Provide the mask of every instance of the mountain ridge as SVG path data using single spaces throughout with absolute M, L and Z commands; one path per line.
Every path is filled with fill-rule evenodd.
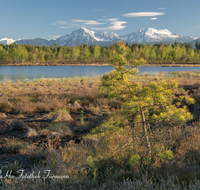
M 198 37 L 188 36 L 184 36 L 178 35 L 169 31 L 168 29 L 159 30 L 152 28 L 144 28 L 128 34 L 123 35 L 119 35 L 113 32 L 106 31 L 94 32 L 83 27 L 79 29 L 71 32 L 73 33 L 64 35 L 54 40 L 48 40 L 40 38 L 31 39 L 15 40 L 6 38 L 0 39 L 0 43 L 7 44 L 17 43 L 18 44 L 25 44 L 47 46 L 52 46 L 55 44 L 61 46 L 71 46 L 75 45 L 79 46 L 82 44 L 93 45 L 98 44 L 96 45 L 106 46 L 115 43 L 120 40 L 131 45 L 135 43 L 144 44 L 142 43 L 150 44 L 148 43 L 154 44 L 159 43 L 161 42 L 165 44 L 169 43 L 173 43 L 176 41 L 182 43 L 187 43 L 192 42 L 196 40 L 199 40 Z

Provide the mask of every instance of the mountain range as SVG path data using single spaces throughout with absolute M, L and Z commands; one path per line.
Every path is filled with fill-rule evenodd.
M 142 43 L 150 44 L 154 44 L 159 43 L 161 42 L 165 44 L 170 43 L 174 43 L 176 39 L 176 41 L 182 43 L 186 42 L 187 43 L 191 42 L 195 44 L 196 40 L 200 41 L 200 38 L 196 37 L 188 36 L 183 36 L 175 34 L 171 32 L 167 29 L 162 30 L 158 30 L 153 28 L 144 28 L 135 32 L 133 32 L 129 34 L 123 35 L 119 35 L 115 33 L 107 31 L 101 32 L 95 32 L 82 27 L 82 28 L 79 29 L 74 31 L 70 34 L 65 35 L 58 38 L 54 40 L 48 40 L 40 38 L 30 39 L 15 40 L 6 38 L 0 39 L 0 43 L 7 44 L 17 43 L 18 45 L 23 44 L 28 44 L 38 46 L 36 45 L 47 46 L 52 46 L 55 44 L 59 46 L 65 46 L 63 45 L 70 46 L 76 45 L 80 46 L 82 44 L 93 45 L 97 44 L 103 46 L 111 45 L 111 44 L 115 43 L 120 40 L 126 43 L 127 41 L 130 45 L 135 44 L 144 44 Z

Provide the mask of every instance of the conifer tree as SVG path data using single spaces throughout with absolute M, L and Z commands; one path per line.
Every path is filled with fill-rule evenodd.
M 200 50 L 200 45 L 199 41 L 196 41 L 195 44 L 196 49 L 199 50 Z
M 176 97 L 174 93 L 178 91 L 178 84 L 174 81 L 168 82 L 164 81 L 158 82 L 151 82 L 147 85 L 143 86 L 138 82 L 132 82 L 138 71 L 135 67 L 141 66 L 145 63 L 144 59 L 137 60 L 130 62 L 126 59 L 127 50 L 125 44 L 119 42 L 116 50 L 113 50 L 111 56 L 109 60 L 115 68 L 112 72 L 103 75 L 102 80 L 102 84 L 100 87 L 100 92 L 105 95 L 111 98 L 121 98 L 125 100 L 124 108 L 125 112 L 124 117 L 127 117 L 130 121 L 135 122 L 141 122 L 143 127 L 143 133 L 146 140 L 147 154 L 151 157 L 151 143 L 149 137 L 148 125 L 147 121 L 156 123 L 160 121 L 171 122 L 178 124 L 183 124 L 188 120 L 192 119 L 192 115 L 188 111 L 186 106 L 181 107 L 182 100 L 184 100 L 189 104 L 194 104 L 194 99 L 184 96 Z M 174 101 L 177 104 L 173 104 Z

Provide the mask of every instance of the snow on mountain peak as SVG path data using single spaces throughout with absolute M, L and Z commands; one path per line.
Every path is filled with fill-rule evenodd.
M 101 41 L 113 41 L 120 40 L 120 39 L 119 35 L 112 32 L 105 31 L 103 32 L 99 32 L 95 33 L 96 38 L 100 39 L 98 40 Z
M 89 30 L 84 27 L 81 27 L 80 30 L 84 30 L 86 32 Z
M 15 42 L 17 40 L 13 40 L 11 37 L 11 39 L 7 38 L 2 38 L 1 40 L 0 38 L 0 43 L 3 43 L 5 45 L 9 45 Z

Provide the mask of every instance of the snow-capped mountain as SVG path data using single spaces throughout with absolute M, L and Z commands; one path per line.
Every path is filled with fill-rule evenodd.
M 119 35 L 116 34 L 112 32 L 101 32 L 95 33 L 95 32 L 82 27 L 78 30 L 74 31 L 69 35 L 61 36 L 60 38 L 56 39 L 56 44 L 59 45 L 65 45 L 69 46 L 78 45 L 78 46 L 82 44 L 92 44 L 100 42 L 100 41 L 107 42 L 117 41 L 120 40 Z
M 120 36 L 122 40 L 131 43 L 160 43 L 158 42 L 167 43 L 172 43 L 176 40 L 178 42 L 182 43 L 186 42 L 187 43 L 192 41 L 193 40 L 197 39 L 197 37 L 191 37 L 181 36 L 173 33 L 166 29 L 162 30 L 157 30 L 153 28 L 144 28 L 141 30 L 136 31 L 138 32 L 133 32 L 133 33 L 122 36 Z
M 105 32 L 101 32 L 95 33 L 95 35 L 99 42 L 100 41 L 116 41 L 120 40 L 120 36 L 119 35 L 112 32 L 111 32 L 103 31 Z
M 95 32 L 87 29 L 85 28 L 81 28 L 78 30 L 74 31 L 69 35 L 62 36 L 56 40 L 56 44 L 59 45 L 65 45 L 69 46 L 78 45 L 91 43 L 99 40 L 95 38 Z
M 6 45 L 14 42 L 19 44 L 23 44 L 40 45 L 53 46 L 54 44 L 62 46 L 64 45 L 69 46 L 77 45 L 79 46 L 82 44 L 94 45 L 96 44 L 104 46 L 109 45 L 115 43 L 120 40 L 124 42 L 128 42 L 130 45 L 136 43 L 142 44 L 145 43 L 149 44 L 149 43 L 153 44 L 162 42 L 163 43 L 167 44 L 168 43 L 174 43 L 176 39 L 176 41 L 182 43 L 186 42 L 187 43 L 191 42 L 199 38 L 195 37 L 187 36 L 181 36 L 173 33 L 166 29 L 162 30 L 158 30 L 153 28 L 144 28 L 135 32 L 129 34 L 123 35 L 119 35 L 112 32 L 105 31 L 103 32 L 95 32 L 82 27 L 82 28 L 79 29 L 74 31 L 70 34 L 65 35 L 60 37 L 55 40 L 47 40 L 38 38 L 30 40 L 15 40 L 9 39 L 11 41 L 6 41 Z M 5 43 L 5 39 L 8 39 L 6 38 L 4 38 L 0 40 L 0 44 L 1 42 Z
M 116 33 L 106 31 L 102 32 L 96 32 L 89 30 L 85 28 L 81 28 L 78 30 L 74 31 L 69 35 L 61 36 L 60 38 L 56 39 L 55 43 L 58 45 L 65 45 L 69 46 L 85 44 L 92 45 L 96 44 L 103 45 L 109 45 L 118 41 L 121 40 L 130 44 L 137 43 L 151 43 L 153 44 L 162 42 L 163 43 L 174 43 L 175 39 L 178 42 L 182 43 L 186 42 L 187 43 L 197 39 L 197 37 L 193 37 L 181 36 L 173 33 L 166 29 L 162 30 L 158 30 L 151 28 L 145 28 L 136 32 L 131 33 L 131 34 L 122 35 L 114 34 Z
M 2 44 L 7 45 L 5 44 L 9 45 L 15 42 L 16 40 L 6 38 L 2 38 L 1 40 L 0 38 L 0 43 L 4 43 Z
M 60 45 L 61 46 L 66 45 L 66 40 L 68 39 L 69 35 L 69 34 L 62 36 L 56 39 L 55 42 L 55 43 Z

